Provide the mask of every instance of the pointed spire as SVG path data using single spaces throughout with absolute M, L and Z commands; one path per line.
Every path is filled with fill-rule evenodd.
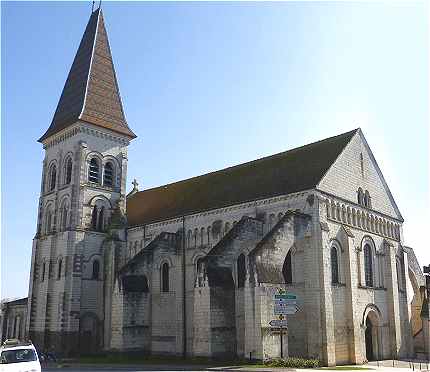
M 39 140 L 40 143 L 50 136 L 73 124 L 79 120 L 123 134 L 132 138 L 136 137 L 127 124 L 123 109 L 108 39 L 103 17 L 102 11 L 99 7 L 91 15 L 78 49 L 64 87 L 51 124 L 47 131 Z

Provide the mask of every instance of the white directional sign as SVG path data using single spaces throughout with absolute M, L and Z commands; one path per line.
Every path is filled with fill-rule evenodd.
M 272 327 L 279 328 L 281 327 L 286 328 L 287 326 L 287 320 L 285 319 L 281 320 L 277 319 L 269 321 L 269 325 Z
M 293 294 L 289 293 L 287 294 L 275 294 L 274 297 L 274 314 L 277 315 L 288 315 L 295 314 L 299 309 L 297 306 L 297 296 Z
M 298 306 L 296 305 L 291 305 L 284 308 L 284 314 L 287 315 L 292 315 L 299 311 L 300 310 Z

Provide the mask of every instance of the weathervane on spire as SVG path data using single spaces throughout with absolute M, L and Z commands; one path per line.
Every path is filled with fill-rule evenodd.
M 133 187 L 133 188 L 132 192 L 133 191 L 137 192 L 138 190 L 138 185 L 139 185 L 136 179 L 134 179 L 132 183 Z
M 129 196 L 133 195 L 138 192 L 139 192 L 138 185 L 138 183 L 136 179 L 134 179 L 132 183 L 133 187 L 133 188 L 129 193 L 127 196 Z
M 95 0 L 93 0 L 92 3 L 92 12 L 94 12 Z M 102 8 L 101 7 L 101 5 L 102 1 L 100 0 L 99 1 L 98 9 Z

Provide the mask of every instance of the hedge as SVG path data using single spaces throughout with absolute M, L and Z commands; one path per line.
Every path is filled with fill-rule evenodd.
M 275 367 L 296 368 L 316 368 L 320 366 L 320 364 L 319 360 L 313 359 L 298 358 L 290 357 L 291 358 L 281 359 L 274 359 L 265 361 L 264 364 L 269 367 Z

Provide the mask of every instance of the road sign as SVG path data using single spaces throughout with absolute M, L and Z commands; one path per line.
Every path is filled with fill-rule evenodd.
M 284 328 L 288 327 L 287 326 L 287 321 L 286 319 L 282 320 L 277 319 L 269 321 L 269 325 L 272 327 L 279 328 L 283 327 Z
M 294 306 L 288 306 L 285 311 L 285 314 L 288 315 L 292 315 L 299 311 L 299 307 L 296 305 L 292 305 Z
M 278 306 L 275 304 L 274 310 L 274 314 L 277 315 L 291 315 L 296 313 L 299 309 L 297 305 L 289 305 L 285 304 L 284 306 Z
M 274 294 L 274 314 L 279 316 L 279 321 L 278 319 L 270 321 L 269 324 L 272 328 L 272 332 L 274 329 L 279 330 L 280 338 L 280 352 L 281 360 L 283 357 L 283 330 L 287 325 L 287 321 L 283 316 L 288 315 L 295 314 L 299 309 L 297 306 L 297 296 L 292 293 L 286 293 L 285 289 L 280 288 L 278 291 L 278 294 Z
M 274 297 L 275 300 L 296 300 L 297 298 L 298 297 L 294 294 L 290 293 L 286 294 L 275 294 Z

